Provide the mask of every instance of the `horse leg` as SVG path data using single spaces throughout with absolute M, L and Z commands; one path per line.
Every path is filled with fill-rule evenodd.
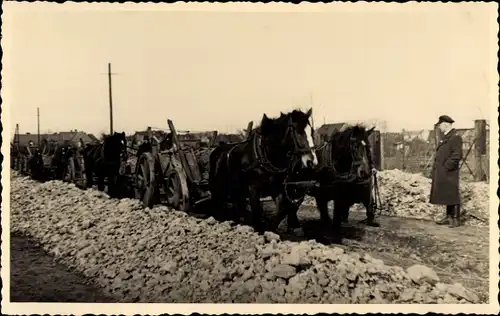
M 105 189 L 105 172 L 103 170 L 99 170 L 98 173 L 98 184 L 97 182 L 98 190 L 100 191 L 104 191 Z
M 250 198 L 250 204 L 252 211 L 252 222 L 254 227 L 258 233 L 263 233 L 264 229 L 262 221 L 262 216 L 263 212 L 260 199 L 261 192 L 260 188 L 256 187 L 257 186 L 252 186 L 250 189 L 249 200 Z
M 304 232 L 302 227 L 301 226 L 297 215 L 300 204 L 295 204 L 290 201 L 286 199 L 284 199 L 283 207 L 286 213 L 287 217 L 287 223 L 288 231 L 292 231 L 294 235 L 296 235 L 300 237 L 304 236 Z
M 348 205 L 337 200 L 334 200 L 334 208 L 332 224 L 333 231 L 333 235 L 335 242 L 340 243 L 342 242 L 342 218 L 344 213 L 349 211 L 347 210 L 349 209 Z
M 115 198 L 116 197 L 116 193 L 115 176 L 111 171 L 107 176 L 108 181 L 108 194 L 111 198 Z
M 84 161 L 85 167 L 86 186 L 87 190 L 88 189 L 92 188 L 93 184 L 93 174 L 92 169 L 93 171 L 93 166 L 88 161 Z
M 234 209 L 233 214 L 236 223 L 245 223 L 246 221 L 246 215 L 246 197 L 242 192 L 238 191 L 238 193 L 234 195 L 233 201 L 233 205 Z M 243 218 L 243 221 L 240 219 Z
M 277 212 L 277 214 L 274 219 L 272 223 L 271 229 L 273 232 L 277 232 L 279 226 L 282 221 L 286 216 L 286 210 L 283 203 L 283 194 L 277 194 L 279 195 L 273 197 L 275 204 Z
M 327 230 L 330 228 L 331 224 L 330 219 L 328 213 L 328 199 L 322 195 L 321 196 L 317 196 L 315 197 L 316 203 L 316 205 L 320 213 L 320 218 L 322 223 L 323 229 Z

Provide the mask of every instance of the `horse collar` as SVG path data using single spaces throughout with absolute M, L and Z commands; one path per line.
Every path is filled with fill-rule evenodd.
M 253 136 L 253 145 L 254 153 L 256 160 L 256 164 L 263 168 L 268 172 L 273 173 L 282 173 L 287 171 L 288 167 L 282 168 L 278 168 L 276 167 L 268 160 L 264 150 L 263 151 L 262 139 L 262 135 L 261 135 L 259 130 L 256 130 Z

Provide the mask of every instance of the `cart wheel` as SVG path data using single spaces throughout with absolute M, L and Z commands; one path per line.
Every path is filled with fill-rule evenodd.
M 189 200 L 189 196 L 187 190 L 187 183 L 184 174 L 178 170 L 176 170 L 170 174 L 167 180 L 167 185 L 166 192 L 168 203 L 175 209 L 185 212 L 189 212 L 190 206 Z
M 152 208 L 154 203 L 155 190 L 156 184 L 154 165 L 154 159 L 151 153 L 143 153 L 140 157 L 137 163 L 136 172 L 136 179 L 137 197 L 142 203 L 144 207 L 148 207 Z
M 74 182 L 76 177 L 75 176 L 75 162 L 73 158 L 71 156 L 68 161 L 63 179 L 69 182 Z

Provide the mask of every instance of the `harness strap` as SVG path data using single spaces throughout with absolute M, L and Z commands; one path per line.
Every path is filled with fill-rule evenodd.
M 283 168 L 276 167 L 269 161 L 265 152 L 262 145 L 262 137 L 259 129 L 257 127 L 252 134 L 251 138 L 254 156 L 254 161 L 251 165 L 244 169 L 245 172 L 249 170 L 258 166 L 262 168 L 267 172 L 277 174 L 286 172 L 288 170 L 288 166 Z

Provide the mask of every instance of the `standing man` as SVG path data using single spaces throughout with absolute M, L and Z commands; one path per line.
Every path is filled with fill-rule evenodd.
M 448 224 L 452 227 L 456 227 L 460 225 L 460 206 L 459 169 L 459 164 L 463 156 L 462 147 L 463 140 L 456 132 L 452 125 L 455 121 L 447 115 L 441 115 L 436 125 L 443 133 L 444 137 L 437 146 L 432 174 L 432 183 L 430 197 L 430 203 L 438 205 L 446 205 L 446 217 L 436 223 L 439 225 L 444 225 Z

